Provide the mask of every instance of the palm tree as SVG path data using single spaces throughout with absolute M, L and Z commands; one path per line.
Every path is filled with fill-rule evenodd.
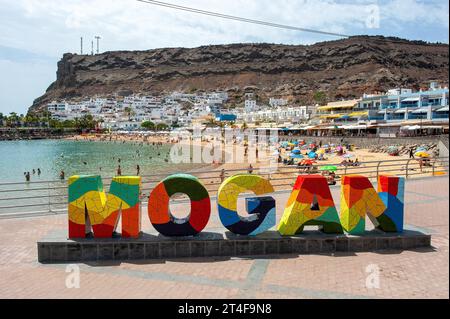
M 125 107 L 124 110 L 125 113 L 128 117 L 129 122 L 131 120 L 131 116 L 135 115 L 135 112 L 129 107 Z
M 16 127 L 20 120 L 20 117 L 15 112 L 11 112 L 8 117 L 6 121 L 7 125 L 7 126 L 12 127 Z

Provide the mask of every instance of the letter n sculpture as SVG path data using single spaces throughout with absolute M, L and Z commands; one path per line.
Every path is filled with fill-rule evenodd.
M 69 199 L 68 215 L 69 219 L 69 238 L 85 238 L 86 233 L 90 231 L 86 226 L 88 217 L 95 237 L 98 238 L 111 238 L 116 228 L 120 210 L 122 214 L 122 237 L 138 237 L 141 229 L 140 210 L 140 204 L 139 197 L 141 185 L 141 177 L 114 177 L 111 183 L 109 193 L 105 194 L 103 190 L 103 184 L 100 176 L 89 175 L 87 176 L 71 176 L 68 181 Z
M 365 230 L 365 216 L 368 215 L 374 225 L 379 229 L 386 232 L 403 232 L 403 214 L 404 180 L 403 178 L 387 176 L 380 176 L 378 180 L 378 195 L 367 177 L 356 175 L 343 176 L 341 191 L 341 222 L 345 230 L 351 234 L 362 234 Z

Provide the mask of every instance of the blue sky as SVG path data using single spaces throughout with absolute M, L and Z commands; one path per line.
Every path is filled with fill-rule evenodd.
M 194 47 L 202 45 L 247 42 L 262 42 L 296 44 L 310 44 L 320 41 L 337 39 L 334 37 L 272 28 L 210 17 L 158 7 L 131 0 L 0 0 L 0 82 L 0 111 L 5 114 L 10 112 L 25 113 L 35 98 L 43 94 L 45 90 L 56 78 L 56 64 L 64 52 L 79 53 L 80 36 L 84 37 L 85 52 L 90 50 L 90 41 L 96 35 L 101 36 L 100 51 L 123 50 L 142 50 L 163 47 Z M 310 0 L 165 0 L 171 3 L 238 16 L 307 28 L 354 35 L 360 34 L 397 36 L 403 38 L 448 43 L 449 33 L 449 4 L 447 0 L 368 0 L 362 1 Z

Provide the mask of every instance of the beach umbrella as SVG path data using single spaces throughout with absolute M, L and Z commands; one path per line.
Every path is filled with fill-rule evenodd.
M 387 151 L 388 154 L 392 156 L 395 156 L 399 154 L 399 151 L 397 147 L 395 146 L 390 146 Z
M 355 156 L 352 154 L 346 153 L 348 154 L 343 155 L 343 158 L 350 158 Z
M 308 155 L 308 157 L 314 159 L 315 158 L 317 154 L 314 152 L 309 152 Z
M 300 159 L 304 157 L 303 155 L 299 154 L 290 153 L 290 158 L 296 159 Z
M 291 153 L 295 154 L 299 154 L 302 152 L 298 149 L 294 149 L 294 151 L 293 149 Z
M 423 151 L 426 152 L 427 150 L 427 148 L 423 147 L 419 147 L 416 149 L 416 153 L 419 152 Z
M 293 145 L 298 145 L 300 143 L 297 141 L 292 142 L 295 144 Z
M 328 144 L 323 145 L 324 148 L 327 148 L 331 146 Z
M 427 158 L 430 157 L 430 154 L 424 151 L 418 151 L 420 152 L 416 152 L 415 155 L 417 157 L 423 158 Z
M 336 166 L 332 166 L 328 165 L 329 166 L 323 166 L 319 167 L 319 171 L 333 171 L 331 172 L 337 171 L 337 167 Z
M 311 165 L 315 163 L 315 160 L 309 159 L 307 159 L 303 161 L 303 164 L 306 165 Z
M 286 141 L 283 141 L 283 143 L 282 141 L 280 145 L 283 147 L 289 146 L 287 145 L 290 144 Z
M 278 155 L 281 154 L 277 151 L 275 151 L 271 154 L 274 155 Z
M 317 152 L 317 154 L 325 154 L 325 149 L 319 149 Z

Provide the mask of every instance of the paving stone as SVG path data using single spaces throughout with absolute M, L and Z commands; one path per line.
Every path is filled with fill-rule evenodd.
M 96 244 L 88 244 L 84 243 L 83 245 L 82 243 L 82 260 L 85 261 L 93 261 L 97 260 L 98 250 L 98 245 Z
M 205 255 L 205 243 L 202 241 L 192 241 L 191 244 L 191 257 L 204 257 Z
M 51 246 L 47 244 L 38 244 L 38 261 L 43 263 L 44 262 L 50 262 L 51 260 Z
M 403 247 L 404 249 L 408 249 L 417 247 L 416 240 L 417 242 L 416 237 L 408 237 L 403 239 Z
M 66 244 L 53 244 L 51 248 L 51 261 L 54 262 L 66 262 L 67 260 L 67 248 Z
M 114 256 L 114 249 L 113 244 L 98 244 L 98 260 L 113 260 Z
M 128 260 L 129 258 L 129 244 L 127 243 L 114 243 L 113 249 L 114 254 L 113 255 L 115 260 L 121 261 L 122 260 Z
M 391 238 L 390 241 L 390 248 L 396 250 L 402 250 L 403 248 L 403 239 L 399 237 L 395 237 L 397 238 Z
M 292 252 L 298 254 L 306 254 L 307 252 L 307 241 L 306 239 L 293 237 L 292 240 Z
M 145 259 L 156 259 L 160 258 L 160 254 L 159 243 L 145 243 Z
M 267 240 L 265 242 L 265 254 L 268 255 L 274 255 L 279 254 L 279 241 Z
M 130 243 L 129 246 L 129 259 L 132 260 L 140 260 L 145 259 L 145 244 L 143 243 Z
M 82 258 L 82 248 L 81 244 L 77 243 L 69 243 L 71 244 L 67 244 L 67 261 L 80 261 Z
M 252 240 L 251 242 L 250 240 L 249 254 L 252 255 L 264 255 L 265 249 L 265 242 L 261 240 Z
M 363 243 L 363 251 L 375 251 L 377 247 L 377 239 L 375 238 L 364 238 Z
M 209 256 L 213 257 L 216 256 L 220 256 L 220 245 L 219 241 L 215 240 L 216 241 L 205 241 L 205 256 Z
M 336 251 L 339 252 L 348 252 L 349 250 L 349 239 L 346 237 L 337 237 L 336 240 Z
M 323 240 L 322 241 L 321 252 L 324 253 L 328 253 L 335 252 L 336 250 L 336 240 L 334 239 L 325 239 Z
M 307 245 L 308 253 L 319 253 L 321 252 L 322 240 L 314 239 L 308 239 L 307 241 Z
M 292 254 L 293 252 L 293 244 L 291 239 L 281 239 L 279 243 L 279 253 L 282 254 Z
M 175 258 L 176 256 L 176 251 L 175 242 L 161 242 L 159 246 L 160 246 L 160 257 L 163 258 Z
M 191 247 L 190 242 L 186 241 L 187 242 L 178 242 L 175 244 L 176 250 L 176 256 L 177 258 L 181 258 L 190 257 L 191 255 Z
M 390 248 L 390 242 L 389 238 L 385 237 L 378 237 L 377 240 L 377 250 L 385 250 Z
M 235 241 L 231 240 L 227 241 L 220 241 L 220 255 L 223 256 L 235 256 L 236 254 L 235 245 Z
M 417 247 L 427 247 L 431 246 L 431 236 L 418 236 L 416 240 L 416 243 Z
M 236 256 L 246 256 L 250 255 L 250 244 L 248 240 L 237 240 L 236 243 Z

